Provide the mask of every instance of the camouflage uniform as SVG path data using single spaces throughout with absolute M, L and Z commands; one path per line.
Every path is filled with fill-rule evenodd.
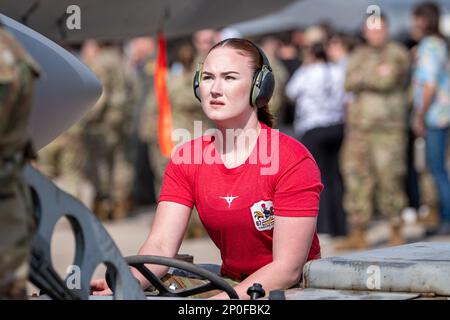
M 168 164 L 169 158 L 162 156 L 159 144 L 158 135 L 158 109 L 155 92 L 151 91 L 148 96 L 143 115 L 141 118 L 140 129 L 140 135 L 142 140 L 148 143 L 148 151 L 150 166 L 154 176 L 154 186 L 155 196 L 158 200 L 162 184 L 165 168 Z
M 208 119 L 203 111 L 201 104 L 194 96 L 192 84 L 195 69 L 185 71 L 179 75 L 170 75 L 168 78 L 168 90 L 172 111 L 172 118 L 173 130 L 180 129 L 186 129 L 189 131 L 191 139 L 195 139 L 194 125 L 194 121 L 201 121 L 203 131 L 198 134 L 202 135 L 209 129 L 214 127 L 213 123 Z M 198 238 L 205 237 L 207 234 L 201 222 L 196 209 L 194 207 L 188 227 L 186 236 L 189 238 Z M 200 56 L 197 56 L 196 61 L 200 60 Z M 180 141 L 176 141 L 174 143 L 180 143 Z M 196 67 L 198 65 L 194 64 L 192 65 Z
M 96 190 L 96 202 L 94 206 L 94 210 L 100 218 L 107 218 L 110 213 L 119 218 L 124 216 L 130 208 L 130 200 L 134 175 L 133 168 L 129 158 L 128 147 L 130 131 L 130 124 L 134 99 L 135 82 L 130 79 L 130 75 L 126 69 L 119 49 L 114 47 L 101 48 L 97 56 L 90 63 L 91 68 L 101 81 L 103 86 L 102 96 L 94 107 L 82 120 L 81 124 L 83 135 L 83 139 L 87 153 L 86 175 L 90 180 Z
M 33 60 L 13 38 L 9 33 L 0 26 L 0 299 L 9 299 L 26 298 L 26 284 L 28 273 L 28 260 L 30 252 L 30 245 L 33 228 L 32 207 L 31 195 L 21 172 L 23 166 L 26 161 L 34 157 L 28 134 L 28 122 L 31 109 L 33 79 L 39 75 L 39 68 Z
M 188 70 L 179 75 L 169 75 L 168 80 L 168 90 L 172 111 L 172 120 L 173 130 L 180 129 L 187 129 L 194 140 L 194 121 L 202 121 L 202 130 L 201 135 L 206 130 L 213 127 L 212 123 L 206 116 L 199 101 L 195 98 L 192 85 L 194 70 Z M 179 143 L 176 140 L 175 143 Z
M 269 103 L 269 110 L 274 117 L 274 127 L 276 128 L 279 126 L 283 110 L 282 109 L 285 103 L 285 86 L 289 76 L 287 71 L 285 67 L 279 59 L 274 56 L 267 55 L 274 74 L 275 80 L 275 86 L 273 94 L 271 99 Z
M 167 80 L 168 92 L 171 105 L 172 121 L 172 129 L 187 129 L 193 140 L 194 136 L 194 121 L 202 121 L 202 135 L 206 129 L 214 127 L 212 123 L 206 116 L 203 111 L 200 103 L 195 97 L 193 92 L 192 83 L 194 73 L 193 69 L 178 75 L 169 74 Z M 141 119 L 140 131 L 142 139 L 149 142 L 149 149 L 151 166 L 155 176 L 155 193 L 158 198 L 162 184 L 165 168 L 169 160 L 161 155 L 158 137 L 158 107 L 155 93 L 153 90 L 149 95 L 144 115 Z M 174 141 L 175 146 L 182 141 Z
M 353 92 L 355 96 L 354 103 L 348 107 L 346 134 L 343 149 L 343 170 L 346 186 L 346 192 L 344 201 L 345 207 L 350 216 L 351 225 L 365 226 L 374 213 L 373 203 L 374 197 L 380 212 L 391 220 L 395 224 L 400 223 L 400 213 L 406 204 L 403 183 L 405 168 L 406 127 L 405 129 L 406 104 L 404 88 L 409 64 L 409 60 L 406 50 L 392 42 L 379 49 L 368 46 L 359 47 L 351 57 L 348 65 L 346 81 L 346 90 Z
M 202 131 L 200 135 L 204 134 L 207 129 L 214 127 L 212 123 L 205 115 L 199 101 L 195 98 L 192 85 L 194 70 L 185 70 L 182 74 L 177 75 L 169 74 L 167 80 L 168 92 L 171 105 L 172 119 L 172 129 L 186 129 L 189 133 L 191 139 L 194 139 L 194 121 L 201 121 L 202 125 Z M 146 114 L 142 117 L 141 130 L 145 140 L 149 142 L 149 153 L 152 170 L 154 174 L 154 189 L 157 199 L 159 197 L 164 175 L 165 169 L 168 163 L 169 159 L 162 156 L 160 149 L 158 137 L 158 108 L 155 93 L 152 92 L 148 100 L 148 105 L 146 109 Z M 206 233 L 199 219 L 195 209 L 194 209 L 190 224 L 188 228 L 187 237 L 204 237 Z M 174 141 L 174 145 L 178 145 L 182 141 Z M 196 57 L 195 61 L 201 62 L 200 57 Z M 197 63 L 192 64 L 197 66 Z
M 150 95 L 154 90 L 154 72 L 156 63 L 154 56 L 148 56 L 134 67 L 136 74 L 140 91 L 133 113 L 132 126 L 132 157 L 135 168 L 140 170 L 140 174 L 135 176 L 134 197 L 137 204 L 151 204 L 155 202 L 154 187 L 153 182 L 154 178 L 154 174 L 150 159 L 148 135 L 142 134 L 141 125 L 144 120 L 148 122 L 146 111 Z
M 87 153 L 81 139 L 81 129 L 80 124 L 76 124 L 38 152 L 39 160 L 37 164 L 40 171 L 47 175 L 50 178 L 63 190 L 82 201 L 84 205 L 91 209 L 94 193 L 93 187 L 85 175 L 84 169 L 86 165 L 87 157 Z

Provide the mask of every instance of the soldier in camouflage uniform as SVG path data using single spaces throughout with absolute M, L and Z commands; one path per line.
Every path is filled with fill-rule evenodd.
M 168 92 L 171 104 L 172 112 L 172 120 L 173 130 L 180 129 L 185 129 L 189 132 L 191 137 L 187 137 L 190 139 L 194 139 L 194 121 L 202 121 L 202 130 L 201 135 L 208 129 L 214 126 L 204 113 L 200 103 L 194 96 L 192 86 L 193 77 L 196 67 L 195 61 L 202 59 L 198 56 L 194 58 L 194 52 L 192 46 L 189 44 L 185 44 L 179 48 L 179 59 L 182 65 L 182 72 L 178 74 L 169 73 L 168 80 Z M 175 141 L 175 143 L 179 143 L 179 141 Z
M 87 157 L 87 153 L 81 138 L 82 134 L 80 124 L 77 123 L 68 130 L 59 136 L 53 141 L 38 152 L 38 161 L 36 164 L 40 171 L 52 179 L 56 185 L 66 192 L 77 198 L 87 207 L 91 209 L 94 193 L 93 187 L 85 175 L 85 170 Z
M 82 128 L 79 122 L 77 123 L 68 130 L 63 133 L 43 148 L 38 151 L 38 160 L 34 165 L 60 188 L 66 192 L 77 198 L 87 207 L 92 210 L 94 191 L 92 185 L 85 175 L 85 170 L 87 158 L 87 154 L 82 139 Z M 97 48 L 97 43 L 90 39 L 83 47 L 82 56 L 83 60 L 88 61 L 95 56 Z M 72 48 L 66 48 L 76 55 L 78 54 L 78 50 L 72 46 Z
M 159 144 L 158 135 L 158 109 L 155 92 L 152 89 L 148 94 L 142 115 L 140 118 L 139 131 L 140 139 L 148 144 L 148 155 L 150 167 L 154 176 L 153 186 L 156 199 L 159 197 L 164 171 L 169 159 L 162 156 Z
M 139 174 L 135 175 L 134 192 L 134 199 L 137 205 L 146 205 L 155 203 L 154 188 L 153 184 L 154 176 L 153 169 L 150 163 L 148 137 L 141 132 L 141 123 L 143 118 L 147 116 L 145 112 L 150 94 L 154 89 L 154 73 L 156 64 L 155 55 L 155 47 L 153 38 L 149 37 L 139 37 L 131 40 L 128 46 L 128 60 L 136 75 L 139 87 L 139 95 L 134 106 L 132 121 L 132 128 L 131 132 L 132 138 L 132 157 L 135 169 L 139 170 Z M 149 119 L 144 120 L 149 121 Z
M 168 93 L 171 105 L 172 117 L 172 130 L 185 129 L 189 134 L 186 141 L 194 138 L 194 121 L 201 121 L 202 125 L 200 135 L 204 134 L 206 130 L 213 127 L 213 125 L 203 112 L 200 102 L 195 98 L 192 87 L 193 76 L 198 63 L 202 62 L 203 57 L 199 54 L 195 56 L 193 48 L 190 44 L 183 44 L 178 51 L 178 60 L 180 64 L 180 72 L 168 74 L 167 81 Z M 149 142 L 149 152 L 152 169 L 154 173 L 154 187 L 156 196 L 158 199 L 161 188 L 165 169 L 170 159 L 162 156 L 160 149 L 158 138 L 158 108 L 154 91 L 149 98 L 146 113 L 142 118 L 141 126 L 143 134 Z M 206 234 L 195 210 L 188 228 L 187 237 L 204 237 Z M 174 141 L 175 146 L 182 143 L 182 140 Z M 209 35 L 209 31 L 200 31 L 201 34 Z M 202 47 L 202 53 L 205 49 Z
M 33 226 L 31 195 L 22 175 L 22 168 L 26 161 L 34 157 L 34 153 L 31 146 L 28 130 L 28 124 L 31 108 L 33 81 L 39 74 L 39 69 L 36 63 L 4 28 L 0 25 L 0 299 L 26 299 L 26 283 L 28 276 L 28 263 Z
M 264 37 L 260 47 L 266 55 L 270 62 L 273 72 L 275 79 L 275 85 L 273 94 L 269 104 L 269 109 L 272 115 L 274 115 L 274 128 L 279 127 L 280 122 L 280 118 L 283 111 L 282 108 L 286 102 L 285 93 L 285 87 L 289 76 L 287 70 L 276 54 L 277 49 L 281 46 L 281 41 L 275 38 L 271 37 Z
M 405 119 L 406 109 L 405 82 L 409 66 L 409 59 L 406 49 L 397 44 L 387 40 L 387 26 L 383 17 L 380 29 L 370 29 L 365 25 L 364 34 L 368 43 L 355 50 L 350 59 L 347 71 L 346 89 L 354 94 L 355 100 L 348 108 L 346 133 L 343 149 L 343 170 L 346 189 L 344 204 L 349 216 L 352 227 L 352 232 L 337 249 L 367 248 L 365 229 L 374 212 L 373 200 L 375 196 L 378 211 L 390 219 L 392 230 L 389 245 L 397 245 L 403 243 L 400 227 L 401 221 L 400 214 L 406 203 L 403 184 L 405 169 L 405 158 L 406 136 Z
M 99 46 L 99 52 L 88 64 L 102 82 L 103 90 L 102 96 L 92 110 L 82 119 L 81 124 L 83 135 L 83 139 L 87 153 L 86 175 L 90 180 L 96 190 L 96 197 L 94 205 L 94 211 L 100 219 L 112 218 L 124 218 L 131 208 L 131 196 L 134 172 L 128 153 L 130 124 L 135 94 L 134 91 L 136 87 L 125 67 L 122 55 L 119 47 L 108 43 L 104 43 Z
M 195 134 L 203 135 L 206 130 L 214 127 L 213 123 L 206 116 L 199 101 L 194 97 L 192 86 L 193 76 L 199 63 L 202 63 L 209 43 L 214 44 L 214 36 L 218 33 L 213 30 L 198 31 L 194 36 L 196 43 L 197 56 L 190 44 L 186 44 L 180 47 L 178 53 L 178 58 L 183 67 L 181 74 L 170 74 L 168 78 L 168 91 L 172 109 L 172 122 L 174 130 L 180 129 L 184 129 L 188 131 L 190 135 L 187 140 L 196 138 Z M 201 222 L 196 209 L 194 208 L 187 230 L 186 237 L 191 238 L 199 238 L 208 236 Z M 194 121 L 201 121 L 202 128 L 202 132 L 198 133 L 194 132 Z M 198 41 L 203 38 L 204 42 L 199 48 Z M 174 141 L 178 144 L 182 141 Z
M 192 88 L 192 82 L 197 60 L 200 63 L 202 59 L 201 55 L 194 56 L 194 50 L 190 44 L 183 44 L 178 51 L 178 60 L 181 67 L 179 73 L 170 73 L 167 78 L 167 83 L 168 91 L 172 112 L 172 130 L 186 129 L 190 136 L 186 137 L 189 140 L 194 138 L 194 121 L 201 121 L 202 129 L 201 135 L 208 129 L 213 127 L 212 123 L 205 115 L 199 102 L 194 96 Z M 145 128 L 147 138 L 149 142 L 151 163 L 155 178 L 154 187 L 156 196 L 158 199 L 162 184 L 165 168 L 170 159 L 162 156 L 161 153 L 158 138 L 158 109 L 155 94 L 152 92 L 147 110 L 147 115 L 143 117 L 142 127 Z M 193 237 L 197 238 L 205 236 L 206 232 L 201 223 L 195 210 L 188 228 L 187 237 Z M 182 140 L 174 141 L 175 146 L 182 143 Z

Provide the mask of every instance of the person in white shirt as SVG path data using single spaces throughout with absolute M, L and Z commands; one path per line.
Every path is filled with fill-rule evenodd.
M 297 138 L 310 150 L 317 162 L 321 172 L 322 182 L 325 187 L 321 196 L 318 220 L 318 232 L 338 236 L 346 234 L 346 221 L 342 203 L 343 191 L 343 184 L 339 166 L 339 155 L 344 133 L 344 106 L 346 97 L 344 87 L 345 75 L 337 64 L 328 62 L 324 44 L 319 42 L 306 47 L 304 62 L 294 74 L 286 86 L 286 96 L 296 103 L 296 113 L 294 123 L 294 128 Z

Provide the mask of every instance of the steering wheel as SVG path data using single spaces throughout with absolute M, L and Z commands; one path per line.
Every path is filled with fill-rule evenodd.
M 230 299 L 239 299 L 239 297 L 234 289 L 227 282 L 217 275 L 207 270 L 201 268 L 191 263 L 172 258 L 150 255 L 136 255 L 132 256 L 124 257 L 129 266 L 136 268 L 158 291 L 158 296 L 169 297 L 186 297 L 218 289 L 226 292 Z M 210 282 L 196 287 L 177 290 L 168 289 L 161 280 L 144 265 L 147 264 L 152 264 L 181 269 L 196 274 L 209 281 Z M 112 276 L 112 271 L 108 267 L 105 278 L 109 286 L 112 290 L 115 286 L 115 277 Z

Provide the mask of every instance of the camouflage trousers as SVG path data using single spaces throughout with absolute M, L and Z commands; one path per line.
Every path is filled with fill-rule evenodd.
M 39 151 L 37 166 L 39 170 L 52 179 L 55 184 L 61 189 L 82 201 L 85 206 L 92 209 L 94 193 L 93 186 L 86 177 L 84 171 L 86 164 L 87 154 L 79 137 L 68 133 L 64 133 L 45 147 Z
M 150 166 L 153 172 L 154 176 L 154 188 L 156 198 L 158 201 L 164 177 L 165 169 L 170 159 L 162 156 L 159 145 L 156 140 L 150 139 L 149 144 L 149 156 Z M 186 234 L 186 238 L 201 238 L 206 236 L 207 234 L 199 217 L 196 208 L 194 207 L 188 227 Z
M 89 134 L 84 138 L 87 155 L 86 167 L 85 171 L 97 194 L 100 197 L 110 198 L 117 202 L 121 202 L 130 200 L 134 178 L 134 169 L 131 162 L 128 157 L 127 152 L 127 145 L 125 141 L 119 141 L 115 143 L 108 142 L 107 134 Z
M 148 144 L 150 167 L 153 173 L 154 177 L 154 181 L 153 181 L 156 199 L 160 198 L 159 197 L 163 181 L 165 170 L 170 158 L 164 157 L 161 153 L 159 144 L 157 140 L 151 139 Z
M 405 133 L 400 129 L 368 131 L 348 129 L 344 141 L 341 163 L 345 185 L 344 206 L 349 215 L 350 224 L 365 226 L 373 216 L 376 209 L 393 223 L 397 224 L 401 222 L 400 213 L 406 205 L 406 197 L 404 189 L 404 178 L 406 170 L 405 156 Z
M 28 277 L 30 249 L 34 222 L 32 215 L 32 205 L 31 196 L 24 181 L 20 175 L 8 181 L 0 181 L 0 286 L 0 299 L 26 299 L 26 284 Z

